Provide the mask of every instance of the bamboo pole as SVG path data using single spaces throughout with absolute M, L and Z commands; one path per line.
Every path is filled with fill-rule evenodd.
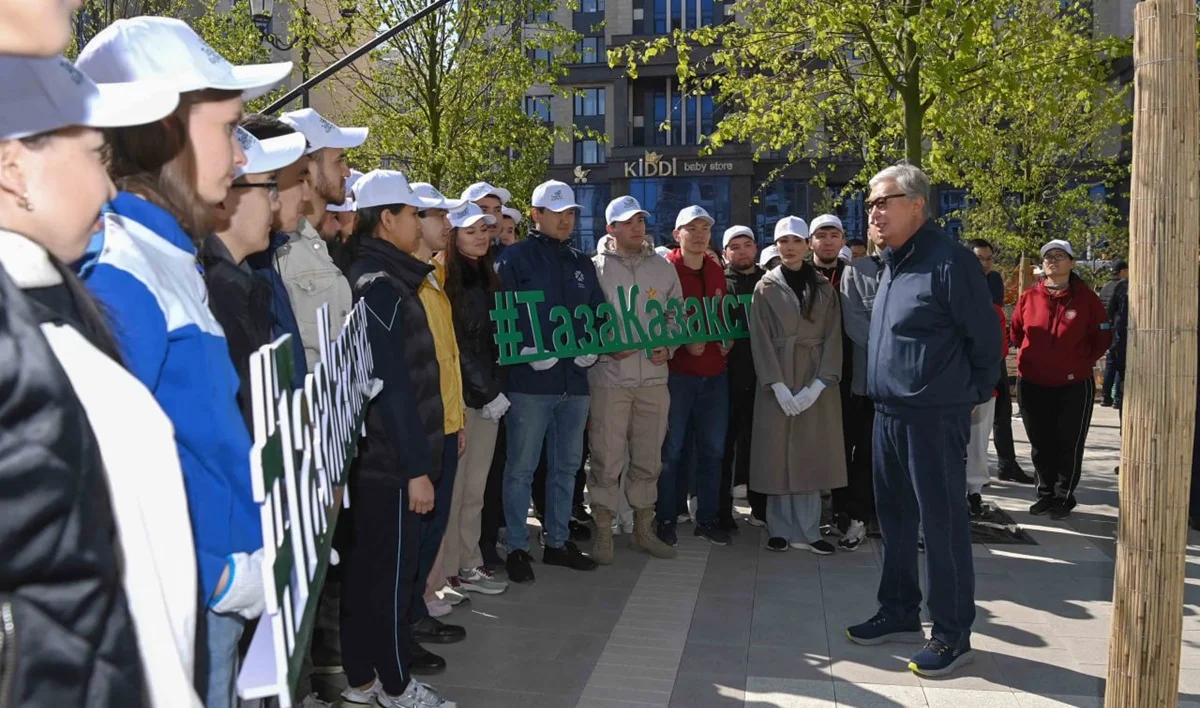
M 1018 296 L 1031 288 L 1033 284 L 1033 277 L 1032 270 L 1028 262 L 1026 253 L 1022 251 L 1019 263 L 1018 282 Z
M 1136 5 L 1134 45 L 1135 83 L 1130 228 L 1130 321 L 1123 415 L 1120 487 L 1120 513 L 1105 708 L 1177 706 L 1190 470 L 1195 419 L 1197 336 L 1198 250 L 1200 243 L 1200 106 L 1198 102 L 1195 0 L 1147 0 Z

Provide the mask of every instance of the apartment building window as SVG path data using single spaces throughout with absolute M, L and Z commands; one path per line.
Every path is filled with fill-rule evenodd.
M 582 90 L 575 97 L 575 116 L 582 117 L 604 116 L 606 112 L 606 90 L 603 88 L 587 88 Z
M 548 23 L 552 21 L 552 10 L 535 10 L 528 13 L 527 18 L 527 23 Z
M 606 158 L 604 146 L 594 139 L 576 140 L 574 148 L 575 156 L 575 163 L 587 165 L 602 164 L 606 163 Z
M 549 64 L 552 58 L 552 55 L 550 50 L 546 48 L 533 48 L 527 50 L 527 55 L 530 61 L 540 63 Z
M 584 64 L 592 64 L 599 63 L 601 56 L 605 56 L 605 46 L 603 37 L 583 37 L 576 48 L 580 55 L 580 62 Z
M 653 10 L 654 34 L 665 34 L 675 29 L 695 29 L 702 26 L 708 26 L 717 23 L 718 19 L 715 6 L 715 0 L 654 0 Z
M 525 113 L 531 117 L 537 118 L 546 123 L 552 123 L 551 104 L 551 96 L 525 96 Z
M 592 254 L 596 252 L 596 245 L 606 233 L 606 227 L 603 216 L 605 208 L 610 199 L 610 186 L 605 184 L 574 186 L 576 202 L 584 207 L 576 216 L 575 229 L 571 237 L 573 246 L 585 254 Z
M 605 12 L 605 0 L 582 0 L 581 4 L 580 11 L 585 13 L 594 12 Z

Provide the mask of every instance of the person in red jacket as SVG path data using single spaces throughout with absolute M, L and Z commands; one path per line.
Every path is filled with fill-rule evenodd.
M 995 410 L 999 388 L 993 390 L 992 398 L 985 403 L 975 406 L 971 415 L 971 429 L 967 452 L 967 485 L 969 509 L 972 517 L 978 518 L 983 515 L 982 499 L 981 495 L 982 489 L 990 480 L 988 461 L 989 436 L 993 428 Z M 997 315 L 1001 333 L 1001 349 L 998 354 L 1002 362 L 1007 358 L 1009 347 L 1005 314 L 1000 305 L 992 304 Z
M 707 538 L 715 545 L 728 545 L 731 535 L 717 524 L 721 472 L 728 421 L 728 384 L 726 361 L 732 342 L 700 342 L 680 346 L 669 361 L 668 389 L 670 397 L 667 433 L 663 448 L 663 467 L 658 480 L 658 499 L 656 504 L 657 536 L 671 547 L 677 544 L 675 526 L 679 515 L 677 485 L 687 484 L 688 477 L 680 469 L 689 429 L 697 447 L 695 474 L 698 501 L 695 535 Z M 715 259 L 707 256 L 714 220 L 702 207 L 690 205 L 678 214 L 674 236 L 681 246 L 665 257 L 676 268 L 684 298 L 721 297 L 727 289 L 723 268 Z
M 1105 309 L 1099 297 L 1073 272 L 1074 258 L 1070 243 L 1054 239 L 1041 247 L 1045 277 L 1037 286 L 1022 294 L 1012 314 L 1011 341 L 1018 349 L 1018 394 L 1037 478 L 1037 501 L 1029 510 L 1034 515 L 1050 514 L 1053 519 L 1065 519 L 1076 504 L 1074 493 L 1080 477 L 1083 453 L 1094 406 L 1095 382 L 1092 368 L 1111 344 L 1111 332 Z

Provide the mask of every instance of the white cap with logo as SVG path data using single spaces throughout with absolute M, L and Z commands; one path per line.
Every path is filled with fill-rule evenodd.
M 777 246 L 773 244 L 764 248 L 760 254 L 759 261 L 760 267 L 766 267 L 766 264 L 772 259 L 780 256 Z
M 107 128 L 141 125 L 159 120 L 175 110 L 179 101 L 179 91 L 169 83 L 152 81 L 98 85 L 63 57 L 34 58 L 0 55 L 0 106 L 0 140 L 19 139 L 72 126 Z
M 362 127 L 343 128 L 331 123 L 310 107 L 282 114 L 279 119 L 304 135 L 308 142 L 308 155 L 324 148 L 351 149 L 362 145 L 368 137 L 368 128 Z
M 723 235 L 722 248 L 727 248 L 734 239 L 741 237 L 746 237 L 754 241 L 754 233 L 750 227 L 738 225 L 726 229 Z
M 795 236 L 807 240 L 809 237 L 809 230 L 805 221 L 799 217 L 791 216 L 784 216 L 776 225 L 774 231 L 774 239 L 777 243 L 781 238 L 788 236 Z
M 559 214 L 569 209 L 582 209 L 583 207 L 575 202 L 575 196 L 571 187 L 561 181 L 551 180 L 539 185 L 534 189 L 530 205 L 535 208 L 545 209 Z
M 400 171 L 386 170 L 374 170 L 367 173 L 354 184 L 353 193 L 356 210 L 381 206 L 406 205 L 422 210 L 429 208 L 437 208 L 441 202 L 421 197 L 413 191 L 404 175 Z
M 852 262 L 853 258 L 853 254 L 852 249 L 848 246 L 844 246 L 840 249 L 838 258 L 843 261 L 847 263 Z
M 461 199 L 470 202 L 476 202 L 488 196 L 493 196 L 499 199 L 502 205 L 506 205 L 511 200 L 511 193 L 506 189 L 493 186 L 486 182 L 477 182 L 467 187 L 461 194 Z
M 235 178 L 250 174 L 260 174 L 273 172 L 294 163 L 303 156 L 306 144 L 302 135 L 296 133 L 260 140 L 240 126 L 237 130 L 237 138 L 246 156 L 247 163 L 235 171 Z
M 502 210 L 502 215 L 513 220 L 515 226 L 519 226 L 522 222 L 523 218 L 521 212 L 517 209 L 503 205 Z
M 679 212 L 675 224 L 675 228 L 680 228 L 689 224 L 696 220 L 705 220 L 711 225 L 716 222 L 703 207 L 697 205 L 693 205 L 685 208 Z
M 1041 247 L 1040 252 L 1040 256 L 1044 257 L 1048 251 L 1055 249 L 1063 250 L 1067 255 L 1074 259 L 1074 254 L 1072 246 L 1068 241 L 1060 239 L 1056 239 L 1050 241 Z
M 345 180 L 345 189 L 348 196 L 342 204 L 327 204 L 326 210 L 332 212 L 350 212 L 355 210 L 353 191 L 354 184 L 363 177 L 363 172 L 351 168 L 349 177 Z M 303 134 L 295 133 L 299 135 Z
M 472 202 L 467 202 L 460 205 L 456 211 L 452 211 L 449 216 L 451 224 L 454 228 L 468 228 L 482 221 L 484 224 L 491 225 L 496 224 L 496 217 L 489 214 L 485 214 L 479 206 Z
M 164 17 L 143 16 L 118 20 L 99 32 L 80 52 L 75 65 L 99 84 L 155 79 L 168 81 L 180 93 L 209 89 L 240 91 L 246 101 L 266 93 L 290 74 L 293 66 L 291 62 L 234 66 L 211 47 L 183 21 Z
M 428 207 L 429 208 L 443 209 L 452 212 L 458 210 L 466 203 L 462 200 L 452 200 L 447 198 L 430 183 L 419 182 L 410 184 L 413 191 L 420 197 L 427 200 L 438 202 L 438 206 Z
M 617 222 L 624 222 L 629 220 L 639 213 L 647 217 L 651 216 L 648 212 L 642 209 L 637 199 L 631 196 L 626 196 L 611 200 L 605 210 L 606 224 L 610 225 Z
M 831 226 L 836 228 L 844 234 L 845 230 L 842 221 L 836 215 L 830 214 L 822 214 L 814 219 L 809 226 L 809 233 L 812 234 L 821 228 Z

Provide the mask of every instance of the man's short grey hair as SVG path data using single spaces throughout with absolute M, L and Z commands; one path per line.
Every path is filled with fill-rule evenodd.
M 928 176 L 919 168 L 906 163 L 901 163 L 883 169 L 870 179 L 869 187 L 872 191 L 877 185 L 885 181 L 893 181 L 902 192 L 910 199 L 922 198 L 925 203 L 926 212 L 929 212 L 931 184 Z

